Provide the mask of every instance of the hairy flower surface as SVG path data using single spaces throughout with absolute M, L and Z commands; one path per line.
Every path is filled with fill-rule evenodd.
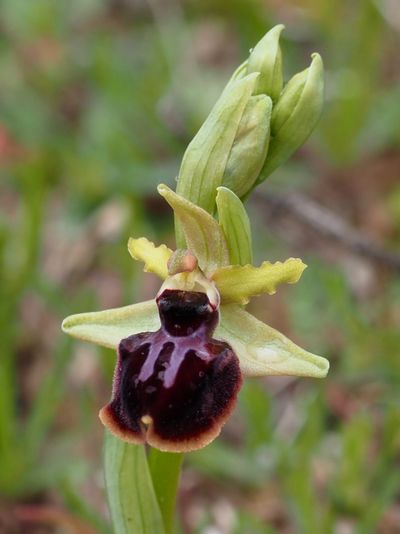
M 156 274 L 165 280 L 155 300 L 111 310 L 73 315 L 64 320 L 63 329 L 72 336 L 119 350 L 111 401 L 100 413 L 100 418 L 109 430 L 124 440 L 135 443 L 147 442 L 158 449 L 175 452 L 193 450 L 204 446 L 217 436 L 234 406 L 243 376 L 291 375 L 323 378 L 330 368 L 327 360 L 301 349 L 283 335 L 245 311 L 244 306 L 252 297 L 263 293 L 274 294 L 279 284 L 297 282 L 306 266 L 299 259 L 291 258 L 282 263 L 264 262 L 259 268 L 243 262 L 251 255 L 246 249 L 248 238 L 240 234 L 246 226 L 243 209 L 239 199 L 229 190 L 221 188 L 217 201 L 220 223 L 204 210 L 164 186 L 159 186 L 159 191 L 173 209 L 184 233 L 187 249 L 174 252 L 164 245 L 156 246 L 144 238 L 129 240 L 128 249 L 133 258 L 145 262 L 144 270 Z M 233 258 L 243 264 L 229 264 Z M 238 247 L 232 244 L 236 239 Z
M 112 401 L 100 413 L 101 421 L 115 434 L 125 440 L 134 443 L 148 443 L 156 448 L 172 451 L 192 450 L 204 446 L 218 435 L 221 427 L 232 411 L 241 382 L 241 373 L 238 358 L 227 343 L 213 339 L 212 335 L 218 323 L 218 309 L 212 306 L 206 293 L 165 289 L 157 299 L 161 325 L 159 331 L 136 334 L 122 340 L 118 348 L 118 360 L 115 372 Z

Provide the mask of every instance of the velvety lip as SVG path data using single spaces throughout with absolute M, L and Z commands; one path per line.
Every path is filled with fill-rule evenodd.
M 127 441 L 135 443 L 146 442 L 162 450 L 179 451 L 191 450 L 202 447 L 217 436 L 234 407 L 242 381 L 238 358 L 229 345 L 211 337 L 218 322 L 218 310 L 213 309 L 204 293 L 173 290 L 165 290 L 157 299 L 162 327 L 156 332 L 141 333 L 122 340 L 119 345 L 117 366 L 115 371 L 112 400 L 100 413 L 101 421 L 115 434 Z

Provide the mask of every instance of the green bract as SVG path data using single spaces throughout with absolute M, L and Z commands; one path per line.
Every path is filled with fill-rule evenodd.
M 251 97 L 245 109 L 235 137 L 223 175 L 222 181 L 223 185 L 235 192 L 240 197 L 244 197 L 257 180 L 268 152 L 268 148 L 270 140 L 270 124 L 272 108 L 272 101 L 267 95 L 259 95 Z
M 201 207 L 210 213 L 214 212 L 216 188 L 222 184 L 225 171 L 229 157 L 241 120 L 254 89 L 258 74 L 251 74 L 228 85 L 199 131 L 189 145 L 183 157 L 178 179 L 177 191 L 182 197 L 191 199 L 197 206 Z M 184 246 L 183 235 L 177 225 L 177 246 Z
M 215 219 L 207 212 L 181 196 L 175 193 L 165 185 L 158 185 L 158 191 L 171 206 L 183 230 L 183 233 L 188 247 L 195 255 L 199 263 L 200 268 L 207 274 L 214 272 L 217 267 L 229 264 L 229 256 L 227 243 L 222 229 Z
M 271 123 L 271 140 L 267 158 L 256 183 L 262 182 L 280 165 L 286 161 L 294 151 L 298 149 L 308 138 L 318 122 L 321 113 L 323 101 L 323 64 L 320 55 L 315 53 L 312 60 L 310 67 L 295 75 L 287 84 L 273 109 Z
M 230 259 L 230 263 L 234 265 L 244 265 L 252 263 L 252 246 L 250 222 L 244 206 L 238 197 L 230 190 L 225 187 L 219 187 L 216 199 L 218 213 L 219 223 L 223 230 L 228 246 Z
M 278 98 L 281 92 L 283 86 L 282 65 L 282 56 L 279 44 L 279 39 L 284 26 L 280 24 L 271 29 L 257 44 L 251 52 L 248 61 L 246 70 L 247 74 L 254 72 L 260 72 L 256 87 L 256 94 L 266 94 L 275 102 Z
M 191 252 L 198 260 L 201 269 L 215 286 L 221 296 L 220 322 L 215 334 L 216 338 L 229 343 L 238 356 L 243 374 L 248 376 L 285 375 L 324 377 L 329 369 L 328 360 L 303 350 L 280 333 L 256 319 L 241 307 L 253 296 L 264 293 L 273 294 L 280 283 L 294 283 L 299 279 L 305 267 L 301 260 L 292 258 L 283 263 L 264 262 L 259 268 L 249 265 L 228 265 L 229 242 L 236 239 L 235 233 L 229 233 L 226 237 L 219 223 L 205 211 L 162 185 L 158 190 L 172 207 L 181 225 Z M 120 340 L 141 332 L 158 330 L 160 324 L 157 307 L 154 300 L 111 310 L 73 315 L 63 321 L 63 330 L 75 337 L 109 347 L 117 348 Z M 192 273 L 168 277 L 167 263 L 173 252 L 164 245 L 156 247 L 144 238 L 129 240 L 129 251 L 134 258 L 145 263 L 145 270 L 153 272 L 175 284 L 174 280 L 181 276 L 188 280 Z M 230 191 L 223 202 L 233 202 L 233 210 L 237 209 L 237 198 Z

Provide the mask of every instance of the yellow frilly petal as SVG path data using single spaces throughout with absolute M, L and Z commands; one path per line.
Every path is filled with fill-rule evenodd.
M 243 305 L 248 303 L 251 297 L 266 293 L 271 294 L 275 293 L 278 285 L 284 283 L 296 283 L 299 279 L 306 266 L 300 259 L 290 258 L 283 263 L 279 262 L 273 263 L 267 262 L 263 262 L 260 267 L 255 267 L 251 265 L 241 266 L 229 266 L 220 268 L 215 271 L 212 276 L 212 280 L 216 283 L 218 289 L 223 303 L 230 303 L 234 302 Z
M 151 272 L 163 279 L 167 278 L 168 274 L 168 269 L 167 264 L 169 259 L 173 252 L 166 245 L 162 244 L 156 247 L 152 242 L 143 237 L 136 239 L 131 237 L 128 242 L 128 250 L 133 259 L 144 262 L 144 272 Z

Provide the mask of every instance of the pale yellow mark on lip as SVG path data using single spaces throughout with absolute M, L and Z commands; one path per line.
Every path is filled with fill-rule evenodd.
M 152 417 L 148 415 L 145 415 L 141 417 L 141 422 L 146 425 L 150 425 L 153 421 Z

